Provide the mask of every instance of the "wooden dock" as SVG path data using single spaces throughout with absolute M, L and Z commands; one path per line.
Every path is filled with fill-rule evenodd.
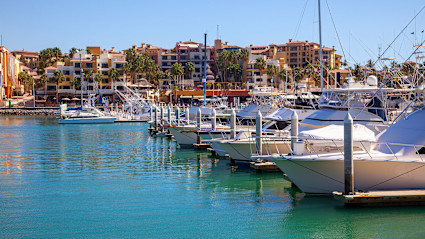
M 346 195 L 340 192 L 334 192 L 333 195 L 335 199 L 343 202 L 347 205 L 360 206 L 392 206 L 415 205 L 425 205 L 425 190 L 400 190 L 398 191 L 380 191 L 358 192 L 354 194 Z
M 211 146 L 209 144 L 205 143 L 197 143 L 193 144 L 193 147 L 196 149 L 207 149 Z
M 274 162 L 251 162 L 250 165 L 250 167 L 258 171 L 269 172 L 281 172 L 281 171 L 276 165 Z

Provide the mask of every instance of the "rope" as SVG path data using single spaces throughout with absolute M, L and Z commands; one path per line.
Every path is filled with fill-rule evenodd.
M 340 46 L 345 60 L 346 58 L 347 60 L 344 49 L 342 45 L 340 37 L 334 21 L 333 16 L 332 14 L 327 0 L 326 0 L 326 4 L 332 21 L 334 27 L 338 40 Z M 349 67 L 349 73 L 351 77 L 352 75 L 352 73 L 350 68 Z
M 386 180 L 374 185 L 369 187 L 364 190 L 365 191 L 377 186 L 383 184 L 387 182 L 395 179 L 405 175 L 419 169 L 423 167 L 425 167 L 425 163 L 424 165 L 418 167 L 401 174 Z
M 297 39 L 296 38 L 298 34 L 299 29 L 304 15 L 308 1 L 309 0 L 306 0 L 304 7 L 301 13 L 301 15 L 298 21 L 295 32 L 294 31 L 293 39 Z

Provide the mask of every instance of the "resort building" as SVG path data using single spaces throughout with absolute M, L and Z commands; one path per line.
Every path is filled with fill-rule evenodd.
M 21 51 L 13 51 L 10 53 L 24 65 L 32 69 L 38 67 L 39 55 L 39 53 L 37 52 L 32 52 L 23 50 Z
M 297 67 L 303 68 L 310 64 L 317 67 L 320 63 L 320 45 L 316 43 L 305 41 L 292 41 L 292 39 L 289 39 L 289 43 L 278 45 L 273 44 L 269 45 L 268 57 L 273 59 L 280 58 L 284 58 L 289 67 L 293 69 Z M 328 65 L 332 69 L 341 69 L 341 56 L 337 55 L 335 48 L 322 47 L 323 57 L 323 63 Z

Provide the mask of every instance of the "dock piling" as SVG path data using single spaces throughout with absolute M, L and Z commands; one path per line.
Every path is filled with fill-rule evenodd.
M 295 142 L 297 142 L 298 132 L 298 116 L 296 112 L 294 110 L 291 119 L 291 148 L 294 153 Z
M 353 155 L 353 120 L 350 114 L 348 112 L 347 115 L 344 120 L 344 179 L 345 177 L 344 184 L 344 191 L 345 195 L 348 195 L 354 193 L 354 178 Z
M 258 155 L 262 155 L 262 115 L 260 111 L 258 111 L 256 118 L 256 146 Z
M 230 139 L 235 139 L 236 137 L 236 114 L 234 109 L 233 108 L 231 112 L 230 123 L 230 129 L 231 127 L 230 134 Z
M 212 120 L 211 124 L 212 122 L 212 130 L 214 130 L 215 132 L 216 128 L 216 111 L 213 107 L 212 112 L 212 117 L 211 122 Z

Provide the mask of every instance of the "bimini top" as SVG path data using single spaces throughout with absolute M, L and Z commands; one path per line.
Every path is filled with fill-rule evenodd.
M 293 114 L 294 110 L 293 109 L 285 108 L 284 107 L 275 111 L 264 118 L 266 120 L 287 121 L 292 119 L 291 118 Z
M 299 137 L 303 138 L 312 139 L 329 140 L 344 141 L 344 125 L 330 125 L 328 126 L 311 130 L 306 130 L 299 133 Z M 371 130 L 366 127 L 366 126 L 358 124 L 353 124 L 353 141 L 366 141 L 375 142 L 375 133 Z
M 255 118 L 259 110 L 261 112 L 263 116 L 267 116 L 276 110 L 278 108 L 271 106 L 273 105 L 258 105 L 250 104 L 242 110 L 236 114 L 237 117 L 244 118 Z
M 379 145 L 376 149 L 377 150 L 385 153 L 392 154 L 392 152 L 397 154 L 402 155 L 416 154 L 416 150 L 418 150 L 425 145 L 425 109 L 421 109 L 416 111 L 401 119 L 390 127 L 378 135 L 377 142 L 384 143 L 389 143 L 402 144 L 415 145 L 420 147 L 407 146 L 395 145 L 389 144 L 391 151 L 386 144 Z

